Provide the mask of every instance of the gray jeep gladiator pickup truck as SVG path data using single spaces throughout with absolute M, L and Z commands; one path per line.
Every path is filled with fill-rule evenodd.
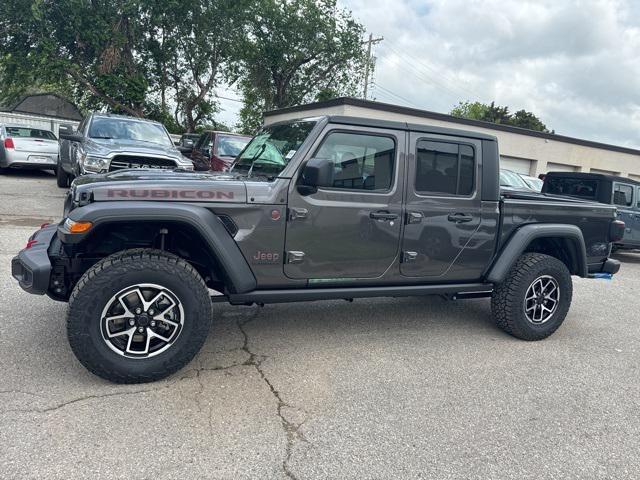
M 441 295 L 452 299 L 490 297 L 497 326 L 518 338 L 535 341 L 549 336 L 563 323 L 572 299 L 572 276 L 592 277 L 616 274 L 620 263 L 609 258 L 611 247 L 624 234 L 624 223 L 616 219 L 616 207 L 532 192 L 500 191 L 498 143 L 494 137 L 478 133 L 403 123 L 330 116 L 276 124 L 263 128 L 242 151 L 229 173 L 220 174 L 162 170 L 131 169 L 77 178 L 70 188 L 61 223 L 42 227 L 12 261 L 12 273 L 25 291 L 69 302 L 67 324 L 69 341 L 76 356 L 91 372 L 115 382 L 144 382 L 163 378 L 187 364 L 204 344 L 212 318 L 212 301 L 226 301 L 233 305 L 389 296 Z

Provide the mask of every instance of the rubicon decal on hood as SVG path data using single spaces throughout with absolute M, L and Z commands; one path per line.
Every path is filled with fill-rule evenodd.
M 140 198 L 163 199 L 225 199 L 234 200 L 234 192 L 228 192 L 205 190 L 185 190 L 151 189 L 109 189 L 107 192 L 107 197 L 112 199 L 117 198 L 137 199 Z
M 139 200 L 162 201 L 182 201 L 227 202 L 246 202 L 246 190 L 242 184 L 232 185 L 234 184 L 224 185 L 224 188 L 191 188 L 171 186 L 172 187 L 162 187 L 156 186 L 150 187 L 126 188 L 126 186 L 120 186 L 100 187 L 93 189 L 93 197 L 95 201 L 134 201 Z

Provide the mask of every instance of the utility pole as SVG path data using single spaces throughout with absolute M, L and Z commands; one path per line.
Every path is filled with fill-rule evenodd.
M 369 40 L 362 43 L 368 44 L 367 51 L 367 59 L 365 67 L 364 90 L 364 99 L 367 100 L 368 89 L 370 69 L 370 65 L 373 61 L 371 53 L 372 46 L 380 42 L 385 38 L 381 37 L 373 39 L 373 34 L 369 34 Z

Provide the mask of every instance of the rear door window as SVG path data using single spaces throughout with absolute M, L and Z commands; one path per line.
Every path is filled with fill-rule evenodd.
M 455 143 L 439 142 L 424 140 L 418 140 L 416 154 L 416 167 L 415 192 L 422 194 L 434 194 L 464 196 L 470 196 L 474 190 L 475 153 L 472 146 Z
M 613 203 L 616 205 L 626 207 L 631 207 L 633 204 L 633 194 L 634 188 L 629 185 L 616 183 L 614 188 Z

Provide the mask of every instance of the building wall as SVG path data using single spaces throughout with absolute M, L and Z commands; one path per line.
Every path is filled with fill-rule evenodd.
M 325 115 L 343 115 L 431 125 L 485 133 L 498 138 L 501 157 L 504 165 L 520 172 L 536 176 L 542 173 L 555 170 L 590 172 L 603 172 L 640 179 L 640 155 L 619 152 L 514 133 L 467 125 L 384 111 L 353 105 L 339 105 L 333 107 L 272 115 L 265 118 L 265 124 L 302 117 L 309 117 Z
M 23 125 L 45 129 L 52 131 L 57 137 L 59 133 L 59 128 L 61 124 L 68 125 L 75 127 L 79 126 L 79 122 L 70 120 L 57 119 L 32 115 L 9 112 L 0 112 L 0 124 L 14 124 Z

